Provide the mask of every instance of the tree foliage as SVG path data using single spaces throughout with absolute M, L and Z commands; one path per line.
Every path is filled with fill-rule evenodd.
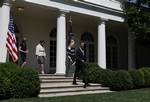
M 0 8 L 3 4 L 4 0 L 0 0 Z
M 150 0 L 137 0 L 136 3 L 132 3 L 128 2 L 125 3 L 124 12 L 126 21 L 128 24 L 130 32 L 132 32 L 132 34 L 134 34 L 137 41 L 139 41 L 143 43 L 150 43 Z

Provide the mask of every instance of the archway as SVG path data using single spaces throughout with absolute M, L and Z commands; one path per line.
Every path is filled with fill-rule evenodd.
M 49 46 L 50 44 L 49 58 L 49 63 L 50 71 L 53 75 L 56 71 L 56 34 L 57 36 L 56 32 L 57 34 L 57 29 L 55 28 L 53 28 L 50 33 L 49 35 L 50 39 Z
M 118 43 L 116 38 L 112 36 L 107 37 L 107 41 L 106 39 L 107 42 L 107 46 L 106 51 L 107 59 L 106 57 L 107 61 L 107 68 L 110 69 L 114 70 L 118 68 Z
M 81 36 L 81 40 L 85 41 L 85 53 L 87 60 L 87 62 L 95 62 L 95 50 L 94 39 L 91 33 L 89 32 L 84 32 Z

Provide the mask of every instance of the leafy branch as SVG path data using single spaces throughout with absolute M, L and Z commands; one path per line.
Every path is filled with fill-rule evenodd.
M 149 42 L 150 44 L 150 8 L 149 3 L 150 5 L 150 0 L 137 0 L 137 2 L 135 3 L 126 2 L 125 5 L 124 9 L 125 19 L 128 24 L 130 32 L 135 35 L 136 40 L 144 42 L 148 43 L 146 42 Z
M 0 0 L 0 7 L 3 5 L 4 1 L 5 0 Z

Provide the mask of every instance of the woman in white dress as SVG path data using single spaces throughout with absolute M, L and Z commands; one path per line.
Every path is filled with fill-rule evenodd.
M 45 42 L 44 39 L 43 41 L 42 39 L 36 47 L 36 56 L 38 63 L 39 66 L 38 70 L 40 74 L 45 74 L 44 69 L 44 65 L 46 58 L 46 54 L 44 46 Z

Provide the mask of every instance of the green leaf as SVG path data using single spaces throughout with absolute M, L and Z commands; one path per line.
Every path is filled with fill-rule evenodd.
M 142 4 L 144 4 L 150 2 L 150 0 L 145 0 L 139 3 L 142 3 L 139 5 L 141 6 L 134 4 L 132 4 L 127 2 L 125 5 L 124 10 L 125 20 L 128 24 L 129 28 L 130 31 L 134 33 L 135 37 L 135 38 L 140 39 L 139 41 L 147 39 L 145 40 L 149 40 L 150 43 L 149 35 L 150 36 L 150 12 L 149 13 L 150 9 L 150 8 L 146 8 L 142 6 L 140 5 Z
M 0 6 L 1 8 L 4 2 L 4 0 L 0 0 Z

